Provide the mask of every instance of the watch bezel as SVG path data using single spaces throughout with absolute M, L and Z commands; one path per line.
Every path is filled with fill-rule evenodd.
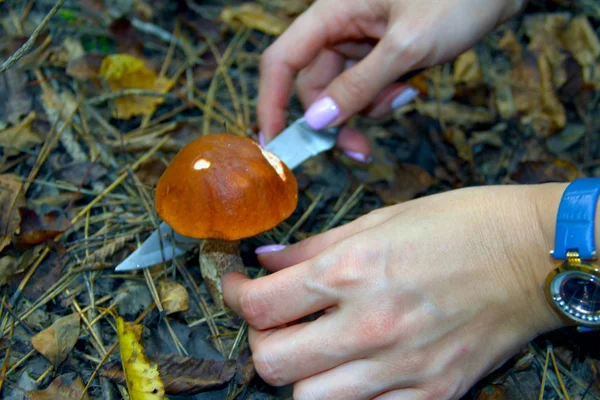
M 563 262 L 547 275 L 544 286 L 547 299 L 550 305 L 561 315 L 568 320 L 578 325 L 594 329 L 600 329 L 600 309 L 596 310 L 592 313 L 586 313 L 568 305 L 565 301 L 560 291 L 557 289 L 564 280 L 570 277 L 577 276 L 593 280 L 600 286 L 600 266 L 594 263 L 586 262 Z

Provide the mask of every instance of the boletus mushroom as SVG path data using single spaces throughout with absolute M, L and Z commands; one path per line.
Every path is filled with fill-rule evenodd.
M 240 241 L 272 229 L 291 215 L 297 206 L 298 196 L 297 181 L 290 169 L 274 154 L 261 146 L 252 139 L 224 133 L 215 133 L 203 136 L 184 146 L 174 157 L 157 184 L 155 202 L 158 215 L 177 232 L 182 235 L 199 239 L 201 272 L 215 305 L 221 309 L 225 308 L 221 288 L 221 279 L 224 274 L 231 271 L 245 272 L 239 248 Z

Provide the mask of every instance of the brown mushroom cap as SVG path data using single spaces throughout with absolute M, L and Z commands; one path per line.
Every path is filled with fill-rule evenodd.
M 287 166 L 273 154 L 251 139 L 223 133 L 216 133 L 203 136 L 191 142 L 178 152 L 159 180 L 156 190 L 156 209 L 161 218 L 181 235 L 197 238 L 208 239 L 236 240 L 252 236 L 271 229 L 290 216 L 297 206 L 298 192 L 296 178 Z

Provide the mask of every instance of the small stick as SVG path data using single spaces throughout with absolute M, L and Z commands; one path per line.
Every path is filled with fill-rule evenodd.
M 27 41 L 10 57 L 0 66 L 0 74 L 6 70 L 12 66 L 28 52 L 30 51 L 39 36 L 51 19 L 57 12 L 61 7 L 65 0 L 58 0 L 56 4 L 46 16 L 42 21 L 39 26 L 35 29 Z

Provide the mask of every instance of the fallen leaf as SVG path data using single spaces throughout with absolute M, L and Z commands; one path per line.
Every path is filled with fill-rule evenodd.
M 159 296 L 163 307 L 166 313 L 169 314 L 187 310 L 189 307 L 189 298 L 188 293 L 185 287 L 177 282 L 162 280 L 159 284 Z
M 16 125 L 10 128 L 0 131 L 0 146 L 2 146 L 6 156 L 11 157 L 19 154 L 23 150 L 30 150 L 35 146 L 43 142 L 43 138 L 38 134 L 32 131 L 31 123 L 35 120 L 36 114 L 33 110 Z
M 579 16 L 572 19 L 565 30 L 560 36 L 562 40 L 563 46 L 571 52 L 573 56 L 584 69 L 584 78 L 586 82 L 593 82 L 592 70 L 596 65 L 600 52 L 600 40 L 589 21 L 585 16 Z
M 157 364 L 148 359 L 144 352 L 143 346 L 141 342 L 141 337 L 143 326 L 138 324 L 124 321 L 122 317 L 116 317 L 118 335 L 122 366 L 124 370 L 125 379 L 131 400 L 166 400 L 164 383 L 161 380 Z
M 566 113 L 562 104 L 555 93 L 556 87 L 553 81 L 553 76 L 551 66 L 545 55 L 536 56 L 526 51 L 521 62 L 512 69 L 510 86 L 514 105 L 514 110 L 522 116 L 522 121 L 526 124 L 531 124 L 538 135 L 546 138 L 566 126 Z M 506 117 L 512 117 L 509 115 L 502 115 Z
M 521 163 L 513 174 L 511 174 L 511 179 L 522 184 L 533 184 L 551 182 L 563 182 L 572 181 L 576 179 L 585 177 L 587 176 L 573 164 L 566 160 L 560 159 L 555 159 L 550 162 L 540 161 L 532 161 Z
M 233 29 L 237 29 L 242 26 L 262 32 L 269 35 L 278 36 L 282 34 L 289 26 L 289 22 L 267 12 L 261 4 L 251 3 L 244 3 L 238 6 L 228 6 L 224 7 L 220 15 L 221 20 Z
M 459 157 L 463 160 L 473 164 L 473 156 L 470 144 L 467 139 L 466 134 L 460 129 L 456 127 L 449 127 L 444 133 L 444 137 L 454 146 L 457 152 Z
M 147 161 L 140 165 L 140 166 L 135 172 L 135 173 L 141 182 L 151 187 L 155 187 L 167 166 L 164 162 L 157 158 L 152 157 Z
M 238 369 L 238 362 L 232 359 L 223 361 L 208 359 L 199 359 L 187 356 L 172 354 L 158 354 L 148 358 L 156 364 L 165 387 L 165 395 L 190 396 L 203 392 L 219 389 L 227 385 L 234 377 Z M 101 375 L 118 384 L 125 384 L 125 374 L 117 361 L 104 365 Z
M 10 255 L 6 255 L 0 259 L 0 286 L 3 286 L 11 276 L 16 274 L 22 271 L 23 267 L 21 266 L 16 258 Z
M 69 373 L 60 376 L 53 380 L 51 384 L 46 389 L 27 392 L 30 400 L 89 400 L 89 397 L 87 393 L 83 393 L 85 388 L 81 379 L 76 373 Z
M 139 58 L 126 54 L 118 54 L 105 57 L 103 61 L 99 72 L 99 76 L 106 80 L 112 90 L 115 92 L 126 89 L 140 89 L 153 91 L 159 93 L 167 93 L 174 85 L 176 81 L 157 76 L 156 72 L 147 68 L 143 60 Z M 121 119 L 129 119 L 136 116 L 152 114 L 158 106 L 164 103 L 164 98 L 153 96 L 125 96 L 113 100 L 117 110 L 113 110 L 113 117 Z
M 479 85 L 481 82 L 483 77 L 477 54 L 472 48 L 458 56 L 454 63 L 453 78 L 455 83 L 464 84 L 468 87 L 473 87 Z
M 71 225 L 63 213 L 58 210 L 49 211 L 41 216 L 34 210 L 24 207 L 19 207 L 20 223 L 18 232 L 15 236 L 14 242 L 17 247 L 22 248 L 37 245 L 52 239 L 66 230 Z
M 390 183 L 382 182 L 376 183 L 371 186 L 374 191 L 379 195 L 386 204 L 391 205 L 407 201 L 413 199 L 419 194 L 424 192 L 429 189 L 434 182 L 434 178 L 419 166 L 414 164 L 404 163 L 399 163 L 394 170 L 394 180 Z
M 19 124 L 20 119 L 31 111 L 33 106 L 33 97 L 31 91 L 27 86 L 29 80 L 26 72 L 14 66 L 3 72 L 0 76 L 0 92 L 2 95 L 0 98 L 0 119 L 8 121 L 15 125 Z
M 79 80 L 89 80 L 97 78 L 104 58 L 105 56 L 101 53 L 90 52 L 92 53 L 87 53 L 79 57 L 71 59 L 67 62 L 66 69 L 67 75 Z
M 481 390 L 477 396 L 475 400 L 508 400 L 508 395 L 504 389 L 501 386 L 492 384 L 493 385 L 488 385 Z
M 85 186 L 105 176 L 109 171 L 102 165 L 98 163 L 94 163 L 87 161 L 83 161 L 81 162 L 76 162 L 69 164 L 58 170 L 54 174 L 55 179 L 57 180 L 69 182 L 77 186 L 81 185 Z
M 2 174 L 0 177 L 0 226 L 2 229 L 0 243 L 0 251 L 10 244 L 13 235 L 18 229 L 20 222 L 19 208 L 25 206 L 25 197 L 21 191 L 22 187 L 22 182 L 18 180 L 16 175 L 10 174 Z
M 135 29 L 128 18 L 123 16 L 112 21 L 109 26 L 109 31 L 115 40 L 119 52 L 126 53 L 130 53 L 136 55 L 141 54 L 143 45 L 139 38 Z
M 39 352 L 56 368 L 65 360 L 79 338 L 80 330 L 80 318 L 78 314 L 72 314 L 60 318 L 54 322 L 51 326 L 45 329 L 31 338 L 32 346 Z
M 563 130 L 557 134 L 552 136 L 546 140 L 547 148 L 556 155 L 558 155 L 563 152 L 567 150 L 581 140 L 585 136 L 586 128 L 584 124 L 571 123 Z

